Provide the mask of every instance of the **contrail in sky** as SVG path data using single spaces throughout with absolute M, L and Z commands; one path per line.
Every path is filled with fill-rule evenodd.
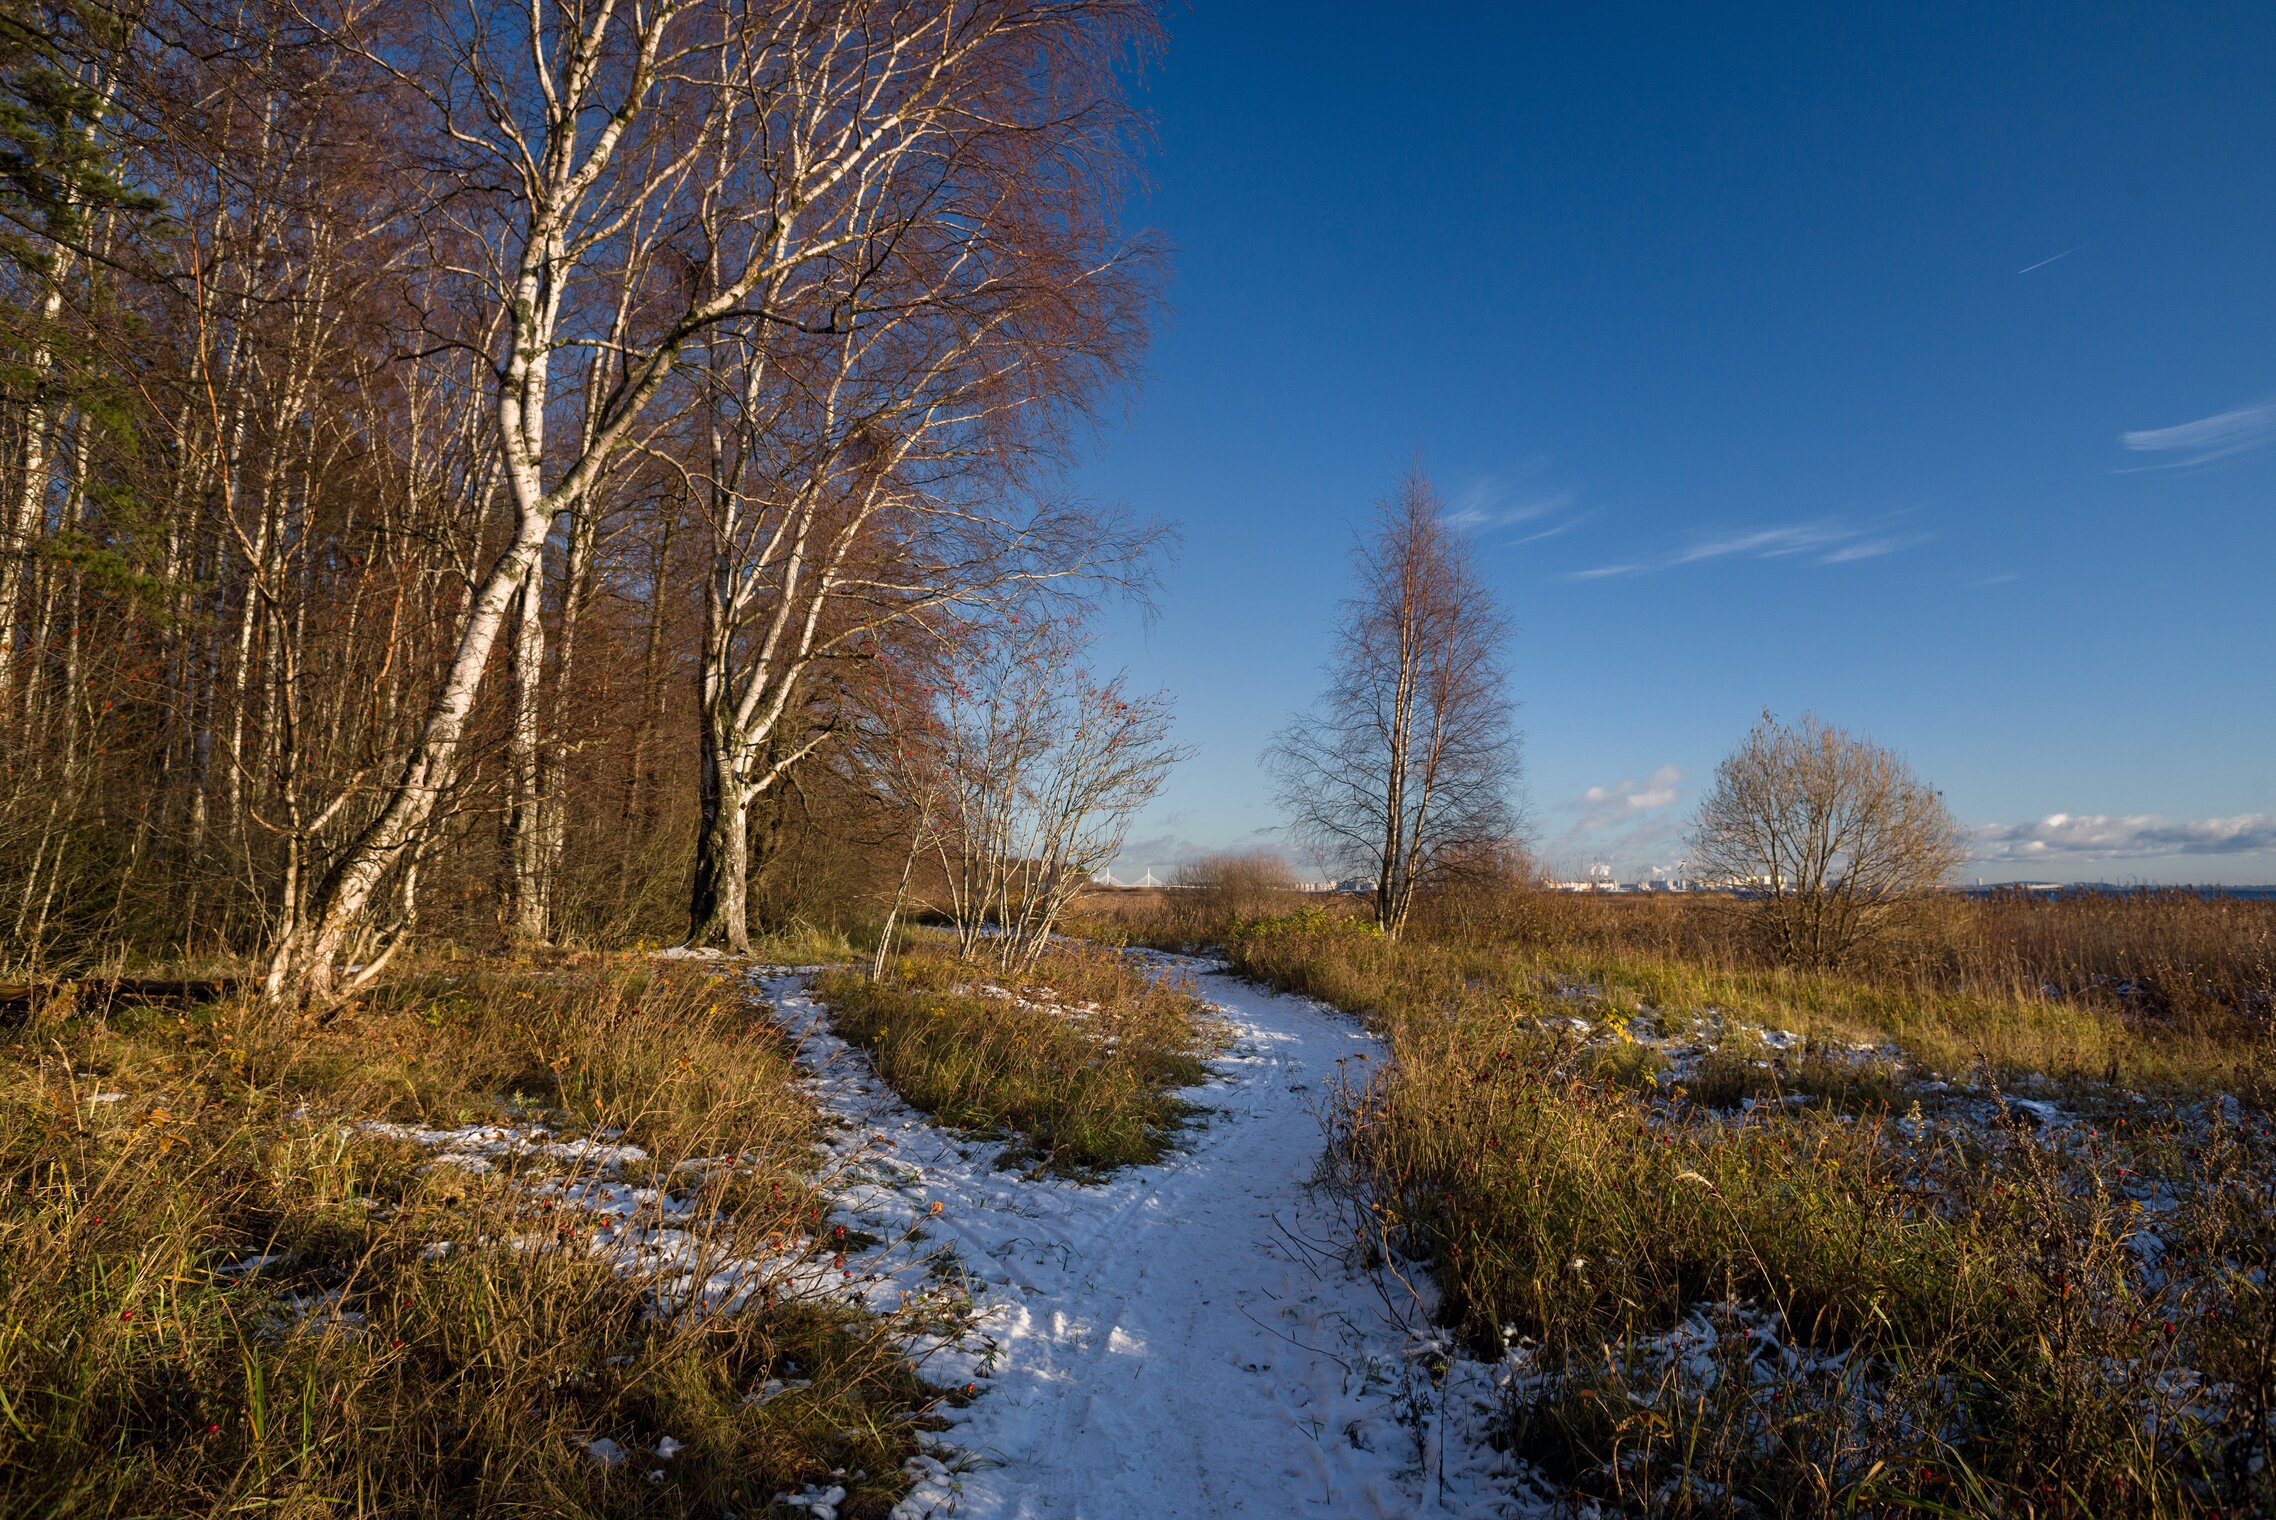
M 2028 265 L 2017 271 L 2017 275 L 2026 274 L 2069 256 L 2088 245 L 2084 242 L 2050 257 Z

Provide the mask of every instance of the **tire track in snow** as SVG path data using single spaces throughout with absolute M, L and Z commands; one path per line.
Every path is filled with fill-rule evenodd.
M 896 1515 L 1026 1520 L 1137 1516 L 1508 1516 L 1537 1512 L 1516 1496 L 1513 1467 L 1483 1443 L 1490 1414 L 1473 1386 L 1448 1407 L 1418 1368 L 1431 1347 L 1395 1320 L 1373 1283 L 1340 1260 L 1345 1232 L 1331 1202 L 1309 1187 L 1324 1140 L 1317 1107 L 1342 1064 L 1383 1050 L 1351 1020 L 1308 1000 L 1264 991 L 1185 959 L 1157 958 L 1191 972 L 1233 1033 L 1211 1083 L 1187 1094 L 1207 1109 L 1173 1157 L 1091 1187 L 998 1169 L 1001 1145 L 957 1138 L 901 1102 L 830 1029 L 800 972 L 759 975 L 777 1020 L 796 1037 L 817 1098 L 846 1126 L 831 1142 L 847 1169 L 838 1212 L 891 1239 L 917 1221 L 962 1261 L 984 1314 L 978 1328 L 929 1364 L 936 1378 L 978 1381 L 980 1396 L 950 1417 L 948 1469 L 932 1464 Z

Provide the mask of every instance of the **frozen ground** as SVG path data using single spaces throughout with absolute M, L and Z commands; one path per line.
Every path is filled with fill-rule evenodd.
M 1343 1263 L 1350 1232 L 1310 1181 L 1325 1141 L 1317 1106 L 1339 1071 L 1382 1054 L 1355 1022 L 1306 1000 L 1267 992 L 1183 962 L 1233 1034 L 1212 1083 L 1189 1094 L 1210 1110 L 1171 1160 L 1090 1187 L 998 1168 L 999 1146 L 946 1134 L 874 1078 L 864 1057 L 835 1037 L 799 973 L 761 974 L 760 990 L 799 1043 L 819 1100 L 845 1125 L 832 1144 L 850 1177 L 838 1214 L 890 1239 L 921 1221 L 929 1249 L 951 1250 L 981 1311 L 976 1330 L 934 1353 L 931 1376 L 976 1387 L 897 1515 L 978 1517 L 1499 1516 L 1527 1513 L 1509 1464 L 1483 1442 L 1493 1390 L 1470 1376 L 1434 1381 L 1428 1369 L 1445 1354 L 1416 1308 Z

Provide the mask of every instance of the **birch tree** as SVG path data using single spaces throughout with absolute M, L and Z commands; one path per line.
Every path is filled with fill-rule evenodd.
M 1465 850 L 1505 840 L 1515 829 L 1520 743 L 1502 660 L 1511 629 L 1473 565 L 1467 544 L 1445 521 L 1442 503 L 1418 466 L 1379 507 L 1371 528 L 1354 543 L 1353 564 L 1359 590 L 1343 609 L 1326 688 L 1313 706 L 1278 733 L 1264 757 L 1293 832 L 1335 868 L 1373 879 L 1375 920 L 1386 936 L 1397 937 L 1407 924 L 1418 890 Z
M 414 859 L 457 761 L 493 645 L 556 525 L 594 491 L 618 456 L 656 430 L 684 357 L 716 327 L 811 325 L 828 314 L 777 309 L 807 266 L 853 246 L 860 237 L 851 209 L 872 165 L 909 154 L 991 99 L 965 88 L 971 79 L 1050 60 L 1024 44 L 1045 30 L 1133 12 L 1103 5 L 759 6 L 735 0 L 663 0 L 625 10 L 611 0 L 558 0 L 519 12 L 441 7 L 424 13 L 414 45 L 361 44 L 423 108 L 454 194 L 438 203 L 433 257 L 460 277 L 455 309 L 501 313 L 490 404 L 507 530 L 474 581 L 455 649 L 429 696 L 421 729 L 375 814 L 330 866 L 304 922 L 279 943 L 267 976 L 271 994 L 322 999 L 338 992 L 341 952 L 371 919 L 382 884 Z M 614 377 L 588 389 L 583 424 L 548 432 L 557 413 L 576 411 L 578 388 L 556 382 L 556 362 L 609 365 Z M 603 325 L 619 308 L 588 296 L 629 272 L 644 278 L 629 331 Z
M 1151 259 L 1113 236 L 1109 214 L 1127 132 L 1113 71 L 1132 12 L 1008 7 L 975 11 L 958 40 L 966 61 L 928 116 L 911 115 L 842 183 L 838 250 L 779 276 L 768 290 L 768 311 L 811 313 L 795 327 L 778 320 L 725 325 L 706 338 L 708 447 L 700 490 L 713 543 L 702 657 L 699 837 L 688 942 L 747 949 L 748 817 L 753 804 L 832 739 L 833 722 L 807 723 L 816 675 L 835 662 L 864 659 L 901 624 L 1004 605 L 1054 581 L 1130 582 L 1140 577 L 1155 533 L 1039 495 L 1032 477 L 1069 422 L 1127 369 L 1150 293 Z
M 1066 907 L 1120 849 L 1132 819 L 1156 796 L 1185 752 L 1168 738 L 1171 703 L 1166 693 L 1132 694 L 1121 676 L 1101 680 L 1082 662 L 1078 629 L 1063 624 L 1009 624 L 981 642 L 977 656 L 942 692 L 948 822 L 935 833 L 962 956 L 970 960 L 987 953 L 1006 973 L 1026 970 L 1040 956 Z

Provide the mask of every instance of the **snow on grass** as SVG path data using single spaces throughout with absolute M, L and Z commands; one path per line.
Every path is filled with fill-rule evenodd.
M 1004 1145 L 950 1135 L 901 1101 L 830 1027 L 801 974 L 762 974 L 760 988 L 798 1047 L 816 1098 L 842 1125 L 829 1142 L 843 1179 L 839 1215 L 882 1237 L 923 1229 L 938 1273 L 974 1298 L 974 1327 L 923 1348 L 929 1376 L 975 1395 L 949 1411 L 946 1443 L 908 1466 L 915 1485 L 896 1516 L 1048 1517 L 1149 1515 L 1513 1516 L 1543 1512 L 1520 1492 L 1522 1473 L 1486 1441 L 1499 1412 L 1493 1369 L 1466 1378 L 1423 1324 L 1422 1304 L 1345 1264 L 1350 1235 L 1334 1199 L 1311 1187 L 1324 1141 L 1317 1104 L 1341 1062 L 1382 1051 L 1354 1022 L 1310 1002 L 1205 973 L 1197 987 L 1233 1031 L 1211 1082 L 1184 1095 L 1208 1109 L 1171 1157 L 1091 1185 L 1003 1169 Z M 1180 958 L 1159 957 L 1158 966 L 1204 969 Z
M 443 1129 L 384 1121 L 365 1121 L 356 1128 L 378 1138 L 397 1140 L 440 1151 L 439 1161 L 477 1172 L 488 1171 L 493 1158 L 539 1156 L 609 1168 L 649 1160 L 648 1152 L 637 1146 L 611 1143 L 620 1137 L 613 1132 L 567 1140 L 557 1140 L 547 1126 L 540 1124 L 479 1124 Z
M 620 1275 L 647 1283 L 652 1313 L 667 1317 L 691 1306 L 712 1312 L 736 1312 L 757 1299 L 771 1304 L 834 1297 L 877 1312 L 907 1306 L 921 1298 L 897 1286 L 907 1267 L 906 1242 L 898 1236 L 857 1263 L 846 1253 L 783 1237 L 778 1248 L 755 1254 L 737 1244 L 726 1219 L 696 1197 L 623 1179 L 621 1168 L 652 1162 L 649 1153 L 610 1130 L 562 1141 L 543 1123 L 497 1123 L 445 1129 L 369 1120 L 356 1127 L 364 1133 L 437 1151 L 433 1164 L 485 1175 L 502 1159 L 568 1163 L 570 1171 L 554 1175 L 515 1174 L 513 1185 L 529 1206 L 551 1216 L 552 1229 L 514 1235 L 504 1243 L 521 1250 L 583 1249 L 607 1261 Z M 743 1165 L 740 1157 L 699 1157 L 658 1170 L 680 1185 L 696 1188 Z M 816 1181 L 825 1189 L 849 1183 L 825 1162 Z M 434 1241 L 425 1249 L 432 1258 L 448 1255 L 460 1242 Z

